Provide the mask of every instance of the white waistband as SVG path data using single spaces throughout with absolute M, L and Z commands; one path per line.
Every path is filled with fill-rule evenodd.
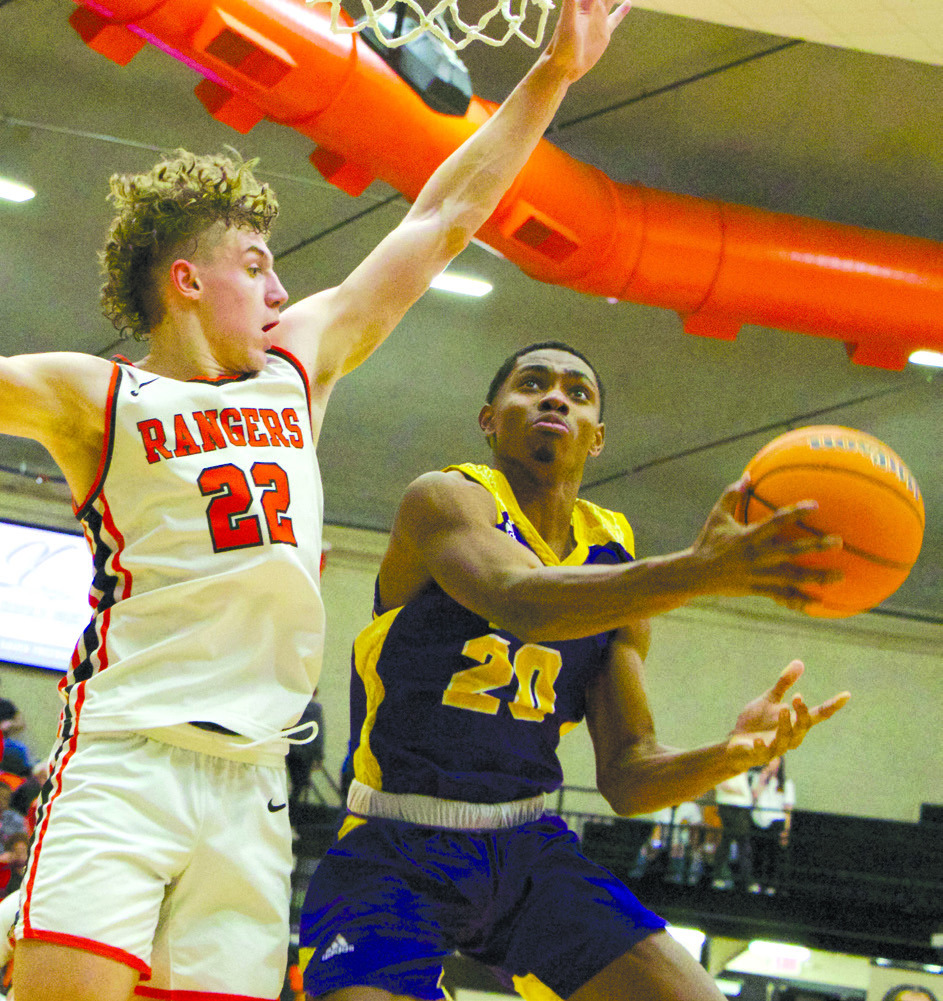
M 512 827 L 539 819 L 545 813 L 545 796 L 541 794 L 531 798 L 509 802 L 492 804 L 447 800 L 419 794 L 397 794 L 374 789 L 354 779 L 349 790 L 347 804 L 350 811 L 356 815 L 403 821 L 424 826 L 471 830 Z
M 273 767 L 284 766 L 285 757 L 290 745 L 308 743 L 316 737 L 319 728 L 315 722 L 307 721 L 255 740 L 233 733 L 189 723 L 145 729 L 137 731 L 150 738 L 182 748 L 225 758 L 236 761 Z M 297 733 L 309 731 L 304 737 L 298 737 Z
M 180 724 L 172 726 L 137 730 L 142 736 L 183 749 L 249 764 L 284 768 L 287 744 L 275 745 L 271 742 L 252 742 L 241 736 L 220 734 L 187 724 Z

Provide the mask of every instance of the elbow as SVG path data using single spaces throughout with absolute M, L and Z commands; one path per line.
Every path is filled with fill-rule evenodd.
M 645 805 L 639 803 L 631 784 L 624 773 L 597 772 L 597 788 L 615 814 L 621 817 L 628 817 L 645 812 Z
M 600 790 L 604 798 L 613 812 L 618 816 L 625 818 L 635 816 L 639 814 L 647 812 L 645 805 L 637 802 L 629 795 L 620 790 L 616 791 L 607 792 Z
M 665 798 L 665 789 L 652 772 L 649 766 L 650 759 L 662 752 L 662 747 L 655 740 L 653 734 L 624 742 L 621 748 L 606 761 L 597 761 L 596 778 L 598 789 L 614 812 L 620 817 L 629 817 L 659 809 L 669 804 Z

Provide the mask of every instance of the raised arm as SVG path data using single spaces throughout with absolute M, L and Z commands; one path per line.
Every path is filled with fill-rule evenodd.
M 587 694 L 587 721 L 595 752 L 598 787 L 616 813 L 626 816 L 649 812 L 696 799 L 720 783 L 757 765 L 762 765 L 800 745 L 811 727 L 831 717 L 850 699 L 845 691 L 810 710 L 799 694 L 784 702 L 787 692 L 805 670 L 798 660 L 787 666 L 772 687 L 744 708 L 727 738 L 690 751 L 670 748 L 658 743 L 644 687 L 642 664 L 648 642 L 645 624 L 625 629 L 610 643 L 608 664 Z
M 786 530 L 808 510 L 808 504 L 780 510 L 764 523 L 740 526 L 732 516 L 743 483 L 730 486 L 712 512 L 696 543 L 684 551 L 618 565 L 546 566 L 528 549 L 495 528 L 495 504 L 488 490 L 454 472 L 425 474 L 410 485 L 398 511 L 380 573 L 380 598 L 387 609 L 406 603 L 432 579 L 456 601 L 526 641 L 564 640 L 621 628 L 637 620 L 675 608 L 702 594 L 763 595 L 799 608 L 806 599 L 802 586 L 836 579 L 833 572 L 802 567 L 795 562 L 798 556 L 835 545 L 835 540 L 813 538 L 788 540 Z
M 310 369 L 314 393 L 326 394 L 337 379 L 358 365 L 387 337 L 408 309 L 490 216 L 550 124 L 570 84 L 587 72 L 602 55 L 612 32 L 630 8 L 627 2 L 610 13 L 610 0 L 564 0 L 556 27 L 547 48 L 498 111 L 434 171 L 403 220 L 344 282 L 287 308 L 277 329 L 279 343 L 293 351 Z
M 36 440 L 48 450 L 65 476 L 75 498 L 83 499 L 92 484 L 100 460 L 104 427 L 104 409 L 113 366 L 100 358 L 79 353 L 53 352 L 0 358 L 0 433 Z

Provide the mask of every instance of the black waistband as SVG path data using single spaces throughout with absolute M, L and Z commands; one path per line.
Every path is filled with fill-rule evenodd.
M 240 734 L 227 728 L 215 723 L 207 721 L 190 721 L 190 725 L 194 726 L 201 729 L 231 736 L 241 736 Z

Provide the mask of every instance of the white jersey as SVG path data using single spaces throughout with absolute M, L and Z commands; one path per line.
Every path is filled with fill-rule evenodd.
M 165 727 L 193 721 L 209 722 L 256 740 L 270 736 L 298 719 L 317 683 L 322 659 L 324 614 L 319 588 L 323 495 L 312 436 L 307 381 L 300 364 L 285 351 L 272 350 L 266 368 L 255 375 L 183 382 L 116 363 L 109 394 L 102 461 L 95 485 L 77 515 L 83 525 L 95 564 L 90 599 L 94 614 L 77 645 L 69 672 L 59 686 L 65 700 L 59 736 Z

